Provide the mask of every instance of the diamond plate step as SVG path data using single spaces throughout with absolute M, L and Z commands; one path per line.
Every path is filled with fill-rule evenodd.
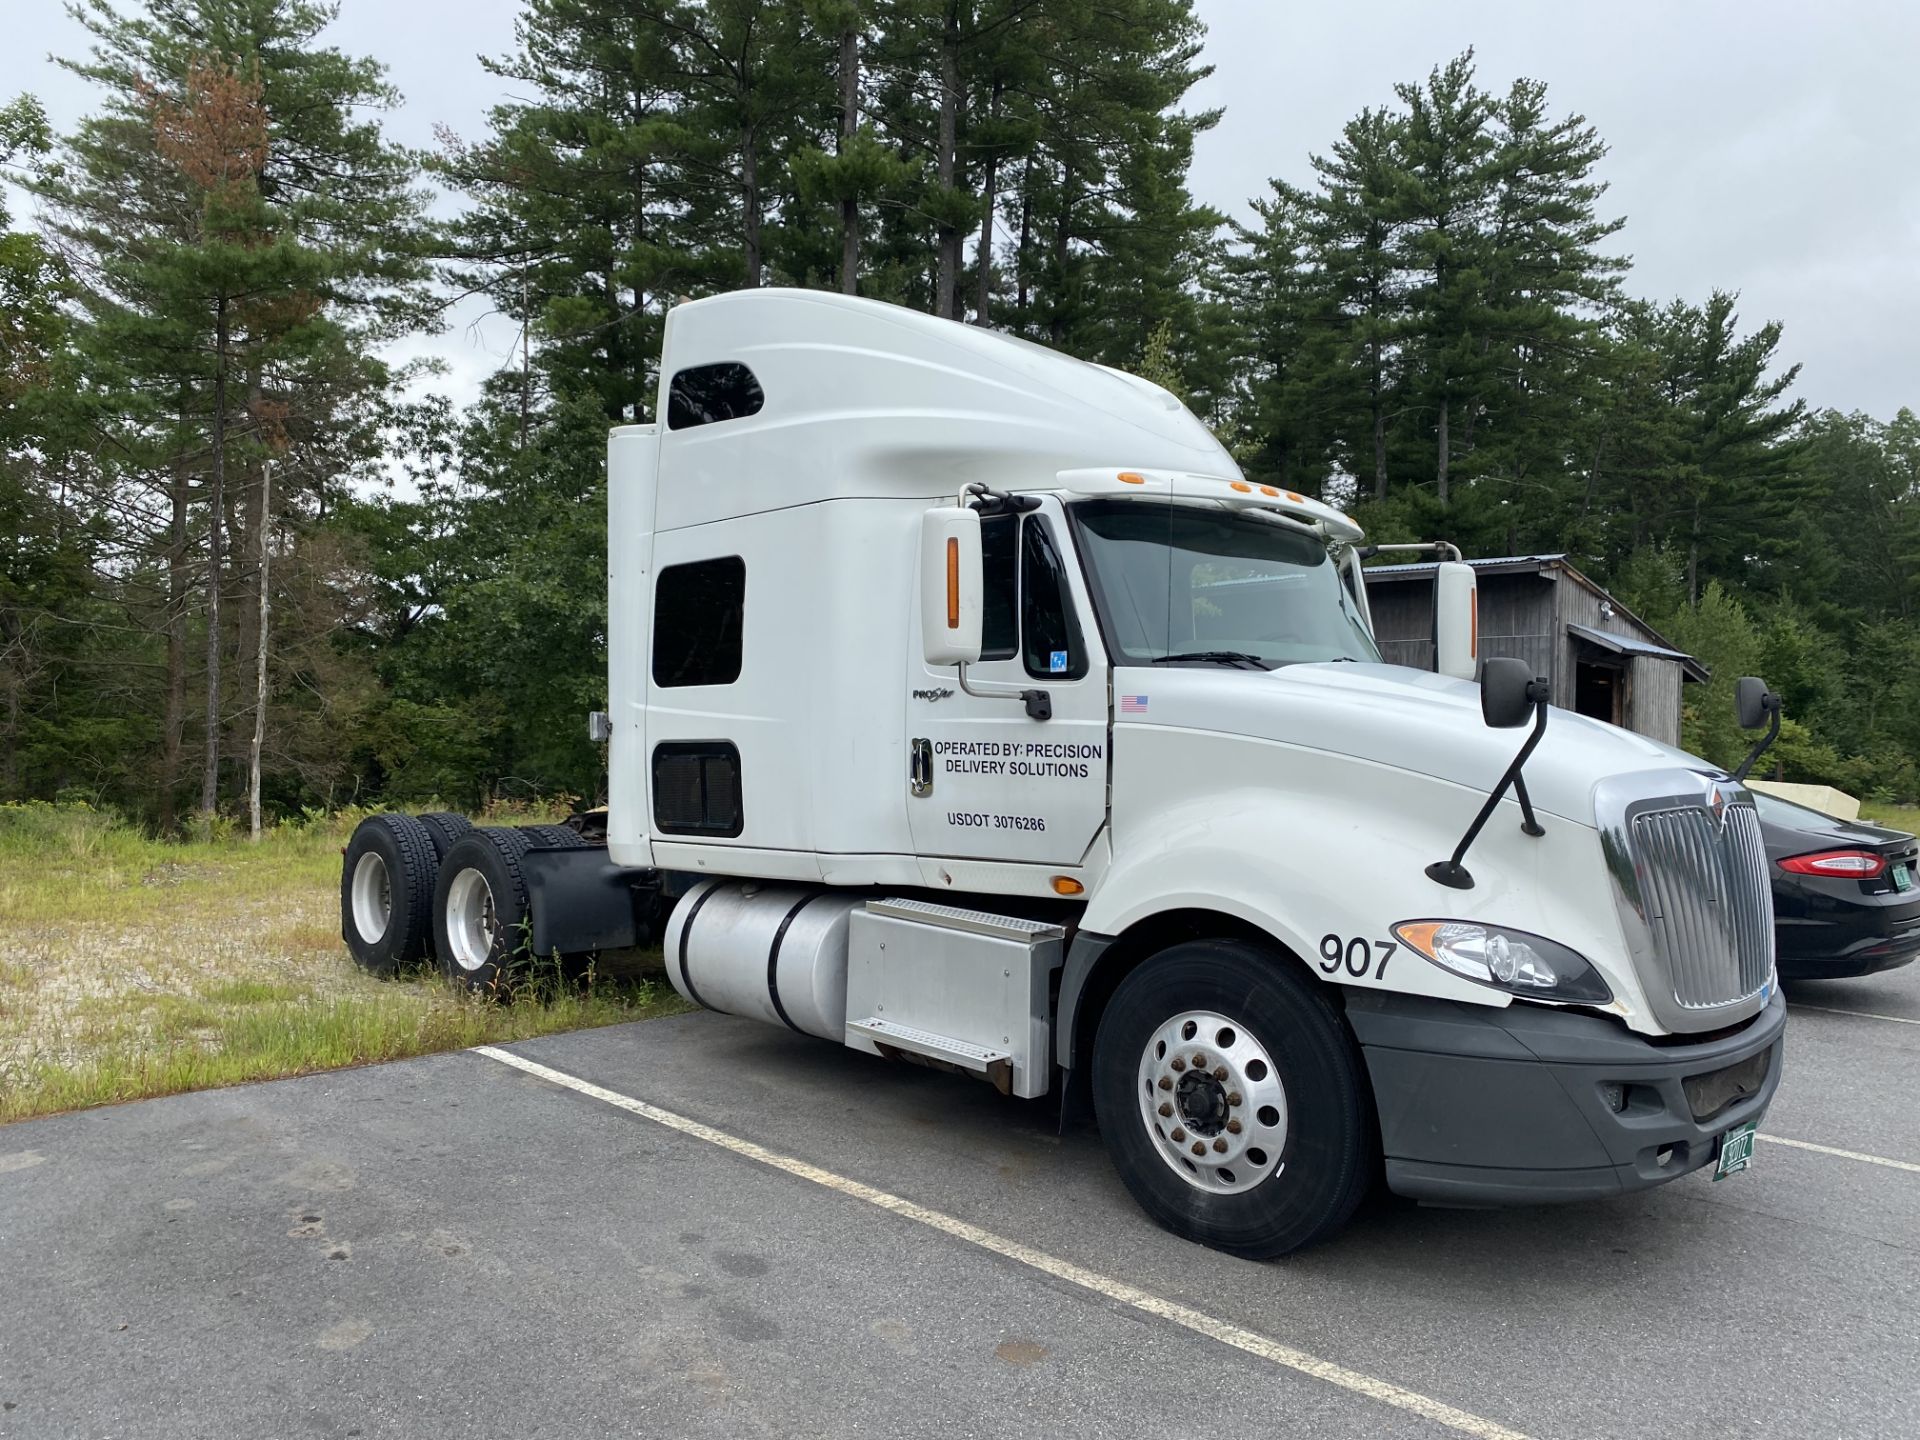
M 848 1030 L 872 1041 L 940 1059 L 974 1070 L 983 1070 L 996 1061 L 1011 1061 L 1008 1053 L 978 1046 L 966 1041 L 891 1022 L 875 1017 L 848 1022 Z

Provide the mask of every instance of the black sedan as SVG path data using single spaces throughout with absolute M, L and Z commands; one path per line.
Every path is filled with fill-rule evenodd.
M 1864 975 L 1904 965 L 1920 954 L 1920 850 L 1913 835 L 1859 821 L 1842 820 L 1764 793 L 1754 792 L 1772 878 L 1779 972 L 1783 979 L 1833 978 Z

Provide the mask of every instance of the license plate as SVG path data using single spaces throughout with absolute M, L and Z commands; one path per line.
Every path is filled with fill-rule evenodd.
M 1718 1158 L 1713 1177 L 1715 1182 L 1750 1168 L 1757 1121 L 1751 1121 L 1726 1131 L 1720 1138 Z
M 1907 864 L 1899 864 L 1892 867 L 1891 872 L 1893 885 L 1896 892 L 1906 892 L 1912 890 L 1915 884 L 1914 875 L 1914 867 Z

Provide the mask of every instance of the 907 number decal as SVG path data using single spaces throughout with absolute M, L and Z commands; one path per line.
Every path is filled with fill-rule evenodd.
M 1343 970 L 1352 978 L 1359 979 L 1383 979 L 1388 961 L 1399 947 L 1398 942 L 1354 937 L 1349 939 L 1330 933 L 1322 937 L 1319 945 L 1320 955 L 1319 968 L 1330 976 Z

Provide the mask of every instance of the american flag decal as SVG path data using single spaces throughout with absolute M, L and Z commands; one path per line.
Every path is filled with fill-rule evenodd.
M 1144 714 L 1148 711 L 1149 697 L 1145 695 L 1121 695 L 1119 707 L 1121 715 L 1131 715 Z

